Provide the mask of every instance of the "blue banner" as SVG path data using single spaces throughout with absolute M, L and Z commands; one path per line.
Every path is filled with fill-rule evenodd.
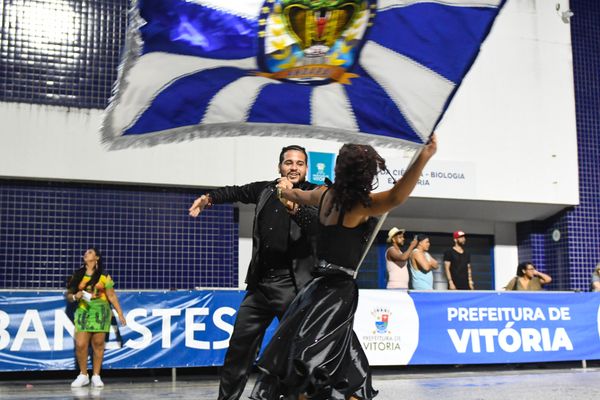
M 372 365 L 511 363 L 600 359 L 600 295 L 593 293 L 451 292 L 411 292 L 388 290 L 361 290 L 354 328 Z M 119 297 L 127 322 L 125 327 L 113 325 L 107 342 L 103 368 L 154 368 L 216 366 L 222 364 L 239 305 L 244 295 L 243 291 L 224 290 L 220 291 L 119 292 Z M 74 327 L 63 294 L 58 292 L 0 292 L 0 371 L 37 370 L 66 370 L 75 368 L 74 345 Z M 269 340 L 275 327 L 274 322 L 265 334 L 265 344 Z
M 418 147 L 426 141 L 442 117 L 456 91 L 473 63 L 505 0 L 431 0 L 425 1 L 403 0 L 257 0 L 235 1 L 209 0 L 137 0 L 132 2 L 126 44 L 118 81 L 103 124 L 103 139 L 118 148 L 140 143 L 151 144 L 180 140 L 184 138 L 244 135 L 309 137 L 345 141 Z
M 119 299 L 127 321 L 127 327 L 117 326 L 115 318 L 106 346 L 103 368 L 151 368 L 209 366 L 222 364 L 237 311 L 244 293 L 240 291 L 209 291 L 173 292 L 119 292 Z M 63 295 L 53 292 L 0 292 L 0 371 L 70 369 L 75 369 L 74 346 L 74 326 L 69 317 L 70 313 Z
M 600 296 L 590 293 L 536 293 L 510 292 L 495 294 L 462 292 L 464 293 L 410 293 L 418 312 L 420 331 L 418 346 L 410 364 L 467 364 L 537 362 L 571 360 L 600 359 Z

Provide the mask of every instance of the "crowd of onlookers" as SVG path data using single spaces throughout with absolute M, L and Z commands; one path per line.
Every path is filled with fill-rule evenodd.
M 387 289 L 394 289 L 433 290 L 433 271 L 441 267 L 438 261 L 429 254 L 430 240 L 427 235 L 415 235 L 404 250 L 405 240 L 405 230 L 394 227 L 388 231 L 387 241 L 389 246 L 386 252 L 386 267 L 388 278 Z M 475 289 L 472 272 L 470 254 L 466 247 L 466 233 L 459 230 L 452 233 L 453 246 L 444 252 L 443 259 L 443 272 L 447 280 L 449 290 L 471 290 Z M 552 278 L 547 274 L 538 270 L 532 262 L 527 261 L 519 264 L 514 277 L 504 286 L 504 290 L 535 291 L 542 290 L 543 286 L 551 282 Z M 600 292 L 600 262 L 595 268 L 592 274 L 590 291 Z

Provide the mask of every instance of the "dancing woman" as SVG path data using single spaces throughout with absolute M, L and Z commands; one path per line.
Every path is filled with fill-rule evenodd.
M 312 399 L 372 399 L 378 393 L 372 387 L 368 361 L 352 328 L 358 300 L 358 290 L 353 277 L 371 230 L 369 217 L 381 215 L 404 202 L 415 187 L 424 167 L 438 149 L 435 134 L 415 161 L 392 189 L 379 193 L 371 193 L 373 181 L 379 171 L 385 169 L 385 160 L 369 145 L 344 144 L 338 155 L 335 168 L 336 180 L 329 188 L 320 187 L 310 191 L 291 189 L 291 184 L 284 179 L 278 184 L 278 193 L 281 198 L 303 205 L 319 205 L 319 228 L 317 249 L 319 262 L 314 279 L 300 291 L 284 316 L 278 328 L 258 363 L 261 373 L 250 397 L 255 400 L 295 399 L 302 395 Z

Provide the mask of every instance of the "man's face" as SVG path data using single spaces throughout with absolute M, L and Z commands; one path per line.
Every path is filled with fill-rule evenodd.
M 393 237 L 393 242 L 399 246 L 401 246 L 404 244 L 405 240 L 404 234 L 403 233 L 399 233 Z
M 457 242 L 461 247 L 465 245 L 466 241 L 466 236 L 462 236 L 458 238 L 457 237 Z
M 296 150 L 289 150 L 284 153 L 283 161 L 279 166 L 279 170 L 281 177 L 286 177 L 294 184 L 296 184 L 304 181 L 306 176 L 307 170 L 306 159 L 304 153 L 300 151 Z
M 419 242 L 419 245 L 423 251 L 428 251 L 430 247 L 430 243 L 429 239 L 426 239 Z

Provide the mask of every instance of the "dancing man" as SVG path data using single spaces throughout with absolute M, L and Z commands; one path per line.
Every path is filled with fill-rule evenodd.
M 316 221 L 316 207 L 299 207 L 289 202 L 284 205 L 276 196 L 276 189 L 277 180 L 271 181 L 255 182 L 241 186 L 229 186 L 214 190 L 196 199 L 189 210 L 190 216 L 196 217 L 206 208 L 214 204 L 237 202 L 256 204 L 253 229 L 253 243 L 252 256 L 246 279 L 247 291 L 239 309 L 223 366 L 220 375 L 219 400 L 238 400 L 243 393 L 252 365 L 255 360 L 266 329 L 275 317 L 280 319 L 299 290 L 310 278 L 315 262 L 314 241 L 311 235 Z M 307 154 L 303 147 L 292 145 L 283 148 L 280 154 L 278 167 L 281 178 L 285 178 L 296 188 L 303 190 L 311 190 L 317 186 L 305 181 L 307 170 Z

